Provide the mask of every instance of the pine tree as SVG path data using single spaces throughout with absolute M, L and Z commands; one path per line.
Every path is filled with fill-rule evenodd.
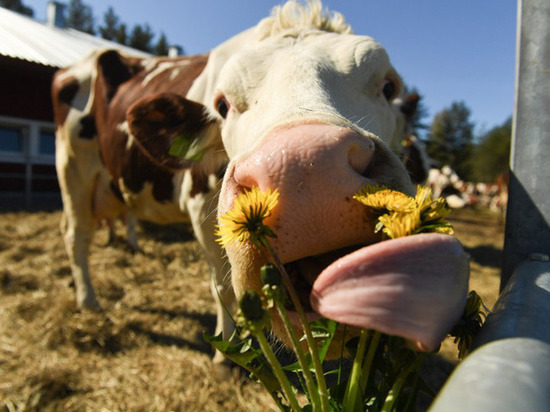
M 122 23 L 123 24 L 120 24 L 116 33 L 115 41 L 120 44 L 125 45 L 129 44 L 128 43 L 128 37 L 126 28 L 126 24 Z
M 2 7 L 13 11 L 30 17 L 34 16 L 34 10 L 31 8 L 23 4 L 21 0 L 0 0 L 0 7 Z
M 512 120 L 510 116 L 502 125 L 494 127 L 481 137 L 472 157 L 472 167 L 474 175 L 474 180 L 485 182 L 494 182 L 498 175 L 509 168 L 511 144 L 512 124 Z
M 151 42 L 154 36 L 154 34 L 148 24 L 143 25 L 145 26 L 138 25 L 134 26 L 131 33 L 128 41 L 128 45 L 133 48 L 147 52 L 152 52 Z
M 99 32 L 102 38 L 107 40 L 116 41 L 117 39 L 120 28 L 119 17 L 115 13 L 113 8 L 109 7 L 104 15 L 104 22 L 102 26 L 99 26 Z
M 87 5 L 81 0 L 71 0 L 68 6 L 67 17 L 65 22 L 67 27 L 70 27 L 74 29 L 94 35 L 95 35 L 94 24 L 94 19 L 91 7 Z
M 169 48 L 168 41 L 164 33 L 161 33 L 160 37 L 153 50 L 155 55 L 160 56 L 164 56 L 168 55 L 169 51 Z
M 453 102 L 450 108 L 443 110 L 436 115 L 433 120 L 428 138 L 427 150 L 430 157 L 438 161 L 443 165 L 450 165 L 464 180 L 469 180 L 471 176 L 471 166 L 470 159 L 473 149 L 473 124 L 470 120 L 470 109 L 466 106 L 464 102 Z

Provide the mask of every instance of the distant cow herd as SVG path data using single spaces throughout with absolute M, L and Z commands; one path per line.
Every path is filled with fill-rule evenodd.
M 449 166 L 445 166 L 440 169 L 434 168 L 430 169 L 425 184 L 431 187 L 435 197 L 444 196 L 451 208 L 477 207 L 478 206 L 486 208 L 503 216 L 507 206 L 508 198 L 508 191 L 509 173 L 507 170 L 500 173 L 493 184 L 467 182 L 462 180 Z

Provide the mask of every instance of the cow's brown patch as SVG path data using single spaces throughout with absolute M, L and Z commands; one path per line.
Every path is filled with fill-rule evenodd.
M 52 83 L 51 91 L 54 111 L 54 118 L 57 125 L 64 124 L 70 110 L 74 98 L 78 92 L 79 88 L 78 80 L 73 75 L 63 80 L 62 76 L 65 72 L 65 70 L 61 70 L 55 73 Z
M 189 145 L 196 144 L 201 137 L 201 132 L 211 123 L 206 119 L 204 106 L 173 93 L 163 93 L 158 95 L 148 96 L 133 105 L 128 109 L 127 116 L 128 125 L 137 145 L 142 149 L 152 162 L 161 167 L 171 170 L 179 170 L 186 167 L 192 167 L 196 160 L 183 159 L 169 154 L 170 149 L 176 138 L 187 140 Z
M 140 69 L 139 59 L 124 57 L 114 50 L 109 50 L 102 54 L 98 58 L 98 69 L 100 78 L 105 88 L 105 95 L 108 101 L 112 100 L 120 85 L 130 80 Z
M 119 187 L 113 182 L 111 181 L 109 186 L 111 190 L 117 199 L 123 202 L 124 200 L 124 199 L 121 192 Z
M 71 104 L 79 89 L 79 84 L 76 78 L 72 77 L 65 83 L 58 92 L 58 98 L 60 102 L 67 104 Z
M 94 115 L 83 116 L 80 120 L 81 128 L 79 133 L 79 137 L 86 139 L 91 139 L 95 138 L 97 134 L 97 130 Z
M 179 159 L 169 156 L 168 152 L 175 137 L 182 134 L 195 135 L 205 126 L 202 105 L 186 100 L 184 97 L 195 79 L 202 71 L 207 61 L 207 56 L 173 58 L 156 58 L 145 65 L 142 59 L 128 58 L 114 51 L 104 53 L 98 57 L 98 75 L 95 88 L 94 112 L 101 157 L 113 181 L 113 185 L 120 191 L 119 180 L 124 181 L 124 189 L 136 193 L 143 191 L 147 182 L 151 185 L 153 198 L 159 202 L 173 202 L 174 184 L 174 170 L 182 167 Z M 127 124 L 132 131 L 133 136 L 129 136 Z M 128 110 L 131 107 L 139 107 L 137 111 Z M 201 180 L 198 184 L 201 190 L 204 186 Z

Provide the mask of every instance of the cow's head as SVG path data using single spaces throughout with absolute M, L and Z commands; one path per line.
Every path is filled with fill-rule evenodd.
M 366 257 L 360 255 L 363 248 L 381 240 L 375 232 L 375 222 L 363 206 L 351 198 L 365 184 L 384 185 L 410 195 L 415 191 L 407 172 L 390 148 L 398 131 L 400 111 L 393 103 L 402 91 L 402 82 L 382 46 L 370 37 L 353 35 L 338 14 L 331 19 L 324 16 L 316 3 L 311 4 L 309 12 L 292 2 L 275 11 L 273 17 L 262 22 L 255 33 L 260 39 L 237 51 L 227 60 L 219 72 L 208 105 L 220 122 L 221 135 L 230 160 L 220 197 L 219 213 L 228 212 L 238 194 L 252 187 L 279 190 L 279 202 L 268 223 L 277 235 L 271 245 L 300 287 L 303 304 L 309 307 L 311 288 L 322 270 L 346 254 L 348 268 L 364 265 Z M 261 290 L 260 268 L 270 259 L 269 255 L 250 244 L 235 243 L 227 247 L 234 288 L 239 297 L 246 289 Z M 428 239 L 424 246 L 443 245 L 442 254 L 457 262 L 465 259 L 455 241 L 434 236 Z M 436 337 L 402 332 L 387 327 L 380 330 L 416 339 L 426 347 L 433 347 L 442 336 L 439 329 Z M 445 328 L 452 324 L 462 309 L 466 286 L 462 279 L 458 285 L 458 297 L 445 321 Z M 395 247 L 408 256 L 402 260 L 414 264 L 414 242 L 404 241 Z M 281 336 L 286 335 L 275 313 L 272 327 Z M 314 306 L 321 302 L 323 290 L 313 297 Z M 441 323 L 441 319 L 425 318 L 425 322 Z M 396 271 L 396 267 L 387 266 L 381 272 Z M 392 299 L 401 291 L 391 290 Z M 410 287 L 396 284 L 396 288 L 406 289 Z M 384 323 L 380 317 L 372 325 Z M 399 260 L 399 253 L 392 253 L 393 258 Z M 384 314 L 389 323 L 394 322 Z M 405 307 L 403 311 L 415 311 Z M 355 295 L 351 299 L 362 299 Z
M 217 213 L 222 214 L 231 209 L 236 196 L 250 188 L 277 189 L 280 194 L 278 203 L 267 223 L 277 235 L 271 244 L 297 284 L 304 305 L 309 308 L 311 317 L 317 316 L 311 307 L 326 314 L 331 310 L 350 315 L 349 320 L 362 310 L 366 299 L 378 302 L 357 321 L 348 323 L 410 338 L 426 348 L 434 347 L 462 312 L 467 290 L 467 264 L 462 249 L 454 239 L 441 235 L 427 235 L 419 239 L 401 239 L 370 246 L 380 241 L 380 235 L 375 233 L 375 218 L 352 196 L 365 184 L 384 185 L 413 196 L 415 189 L 405 168 L 391 149 L 403 136 L 404 114 L 395 100 L 402 92 L 402 82 L 383 48 L 372 38 L 353 34 L 340 15 L 326 16 L 318 2 L 310 1 L 306 9 L 294 1 L 275 9 L 271 17 L 213 50 L 204 70 L 195 82 L 184 100 L 164 99 L 185 109 L 172 111 L 185 120 L 193 110 L 189 100 L 205 105 L 208 125 L 216 124 L 219 137 L 230 160 L 225 173 Z M 246 242 L 229 245 L 226 250 L 231 265 L 233 286 L 238 296 L 248 289 L 261 291 L 260 268 L 271 259 L 269 254 Z M 129 113 L 149 122 L 151 114 L 162 130 L 167 110 L 140 111 L 136 105 Z M 284 341 L 286 333 L 275 312 L 272 327 Z M 143 141 L 138 130 L 134 130 L 135 139 Z M 442 277 L 431 266 L 448 274 Z M 410 276 L 417 269 L 419 276 Z

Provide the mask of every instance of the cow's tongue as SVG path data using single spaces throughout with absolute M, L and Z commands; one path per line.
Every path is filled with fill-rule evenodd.
M 358 250 L 339 259 L 323 270 L 314 283 L 310 298 L 313 309 L 328 318 L 351 325 L 407 338 L 415 342 L 420 349 L 431 350 L 435 348 L 460 317 L 463 311 L 468 288 L 469 270 L 469 257 L 455 238 L 439 234 L 422 234 L 382 242 Z

